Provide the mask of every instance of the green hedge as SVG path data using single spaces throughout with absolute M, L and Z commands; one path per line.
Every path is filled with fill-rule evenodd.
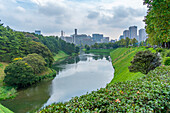
M 165 65 L 170 66 L 170 57 L 166 57 L 164 63 Z
M 68 113 L 73 112 L 71 113 L 88 112 L 97 112 L 102 113 L 109 112 L 107 113 L 116 112 L 162 112 L 167 113 L 170 108 L 169 104 L 170 100 L 169 96 L 170 92 L 170 85 L 169 87 L 170 79 L 169 75 L 170 73 L 170 67 L 165 67 L 161 66 L 163 67 L 159 67 L 154 70 L 150 72 L 145 76 L 141 78 L 134 81 L 119 82 L 108 86 L 97 91 L 93 91 L 90 93 L 79 97 L 75 97 L 70 100 L 69 102 L 53 104 L 48 106 L 40 111 L 38 112 L 44 113 L 55 112 L 59 113 L 63 112 Z

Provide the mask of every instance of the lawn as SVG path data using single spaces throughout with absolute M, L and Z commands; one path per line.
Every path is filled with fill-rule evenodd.
M 145 48 L 139 47 L 141 48 L 119 48 L 111 52 L 110 54 L 112 61 L 113 67 L 115 68 L 115 72 L 114 77 L 110 84 L 112 84 L 116 82 L 128 81 L 129 80 L 134 80 L 138 78 L 140 78 L 145 75 L 141 73 L 140 72 L 136 73 L 129 72 L 128 66 L 130 66 L 130 62 L 131 62 L 135 54 L 139 51 L 148 50 Z M 151 50 L 153 52 L 155 52 L 155 50 L 151 48 L 148 49 Z
M 92 49 L 88 51 L 85 52 L 98 53 L 109 53 L 115 49 Z
M 63 51 L 59 51 L 58 54 L 57 54 L 53 57 L 55 62 L 56 61 L 57 61 L 61 59 L 69 56 L 70 55 L 68 55 L 64 52 Z
M 5 107 L 0 104 L 0 113 L 15 113 L 11 111 Z

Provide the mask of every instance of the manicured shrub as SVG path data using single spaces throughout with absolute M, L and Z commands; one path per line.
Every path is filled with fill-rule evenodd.
M 150 71 L 155 69 L 157 67 L 161 65 L 160 58 L 157 54 L 158 53 L 153 53 L 149 50 L 145 50 L 147 51 L 141 51 L 137 52 L 135 56 L 134 57 L 134 58 L 131 62 L 131 66 L 128 67 L 130 72 L 140 72 L 144 74 L 146 74 Z
M 14 86 L 15 86 L 19 88 L 27 87 L 28 86 L 35 83 L 37 78 L 34 74 L 34 72 L 31 66 L 29 65 L 24 61 L 20 61 L 22 60 L 15 62 L 10 64 L 6 67 L 4 71 L 6 75 L 4 79 L 4 81 L 7 85 Z
M 170 66 L 170 57 L 166 57 L 164 63 L 165 65 Z
M 35 53 L 34 54 L 30 54 L 23 58 L 22 60 L 29 64 L 32 68 L 35 74 L 38 74 L 44 72 L 42 71 L 46 71 L 47 67 L 46 66 L 45 67 L 46 63 L 43 57 Z

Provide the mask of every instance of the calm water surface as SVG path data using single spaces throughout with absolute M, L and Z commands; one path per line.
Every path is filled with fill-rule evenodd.
M 105 55 L 83 54 L 76 57 L 67 59 L 62 62 L 58 63 L 56 63 L 53 67 L 58 73 L 55 78 L 51 81 L 48 81 L 42 82 L 36 85 L 24 90 L 20 91 L 18 95 L 15 99 L 1 102 L 3 105 L 7 107 L 13 111 L 17 113 L 25 113 L 34 110 L 36 110 L 47 105 L 54 103 L 60 102 L 64 102 L 69 100 L 73 97 L 76 96 L 80 96 L 87 93 L 105 86 L 108 83 L 112 80 L 114 71 L 109 56 Z

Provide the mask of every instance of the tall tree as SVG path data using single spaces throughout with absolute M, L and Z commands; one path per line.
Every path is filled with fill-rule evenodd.
M 144 21 L 145 21 L 146 25 L 146 32 L 148 33 L 149 37 L 149 41 L 152 45 L 156 44 L 157 45 L 163 44 L 163 42 L 168 43 L 166 42 L 170 42 L 170 29 L 169 31 L 170 27 L 170 18 L 169 20 L 170 14 L 170 1 L 168 0 L 144 0 L 144 4 L 147 5 L 148 9 L 147 15 Z

